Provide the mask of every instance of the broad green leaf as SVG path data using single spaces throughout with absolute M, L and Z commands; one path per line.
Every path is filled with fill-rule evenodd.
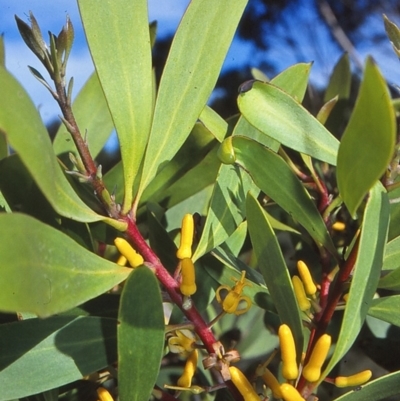
M 75 118 L 82 134 L 86 136 L 90 152 L 94 159 L 103 147 L 111 133 L 113 128 L 113 124 L 104 94 L 98 78 L 95 71 L 87 81 L 77 96 L 72 105 Z M 65 152 L 72 152 L 76 153 L 76 148 L 70 134 L 69 134 L 64 125 L 61 125 L 57 133 L 53 143 L 54 152 L 58 155 Z
M 157 378 L 163 353 L 164 339 L 164 319 L 161 295 L 157 279 L 152 271 L 148 267 L 140 266 L 133 271 L 126 282 L 123 289 L 119 314 L 118 339 L 118 376 L 119 400 L 124 401 L 139 401 L 148 400 Z
M 291 329 L 295 340 L 298 362 L 303 349 L 303 339 L 302 324 L 300 312 L 294 292 L 290 275 L 283 256 L 276 236 L 263 210 L 257 200 L 250 193 L 247 197 L 246 204 L 248 227 L 252 244 L 257 260 L 259 269 L 263 276 L 272 299 L 277 310 L 282 324 L 287 324 Z
M 283 71 L 271 80 L 270 83 L 276 86 L 284 91 L 291 96 L 300 103 L 302 102 L 307 89 L 309 74 L 313 63 L 299 63 L 289 67 Z
M 303 226 L 314 240 L 322 244 L 335 256 L 336 250 L 328 233 L 324 222 L 314 203 L 300 181 L 280 156 L 256 142 L 247 138 L 236 136 L 232 138 L 233 149 L 236 159 L 236 163 L 249 173 L 256 185 Z
M 187 9 L 176 32 L 162 76 L 155 108 L 153 123 L 144 162 L 142 180 L 139 191 L 138 197 L 154 177 L 164 162 L 170 160 L 178 150 L 189 134 L 196 121 L 204 108 L 217 80 L 223 62 L 238 24 L 248 0 L 237 0 L 233 2 L 229 0 L 192 0 Z
M 350 66 L 349 57 L 346 52 L 339 60 L 335 66 L 324 95 L 324 102 L 326 103 L 333 99 L 333 98 L 337 96 L 341 99 L 348 99 L 350 95 L 351 81 L 351 73 Z
M 400 295 L 395 295 L 386 297 L 379 298 L 372 300 L 371 306 L 367 314 L 376 318 L 397 326 L 400 326 L 400 317 L 399 313 L 400 307 Z
M 383 15 L 384 23 L 386 32 L 388 37 L 391 42 L 394 51 L 396 55 L 400 58 L 400 30 L 397 25 L 388 19 L 386 15 Z
M 199 119 L 204 125 L 214 136 L 219 142 L 222 142 L 226 135 L 228 130 L 228 125 L 226 121 L 217 113 L 213 109 L 206 105 L 200 114 Z
M 0 67 L 0 84 L 3 96 L 0 96 L 0 131 L 4 132 L 11 147 L 17 152 L 37 184 L 52 206 L 60 215 L 79 221 L 88 222 L 103 220 L 111 223 L 116 222 L 103 216 L 98 215 L 85 205 L 73 190 L 63 173 L 55 156 L 49 136 L 36 108 L 21 85 L 4 68 Z
M 245 215 L 244 206 L 246 195 L 249 190 L 256 191 L 256 189 L 250 178 L 245 173 L 234 166 L 226 165 L 221 165 L 218 177 L 214 187 L 213 193 L 206 220 L 200 240 L 194 253 L 192 259 L 195 261 L 222 243 L 234 233 L 238 226 L 244 219 Z
M 282 144 L 300 152 L 308 154 L 314 158 L 336 165 L 336 158 L 339 142 L 329 132 L 325 127 L 321 124 L 291 96 L 276 86 L 268 83 L 254 82 L 252 88 L 239 94 L 238 101 L 239 109 L 245 118 L 255 127 L 266 135 L 271 137 Z
M 233 233 L 225 242 L 225 243 L 220 246 L 224 248 L 225 248 L 231 252 L 231 253 L 237 257 L 238 257 L 245 241 L 247 236 L 247 221 L 243 221 L 243 222 L 239 224 L 237 228 Z
M 356 215 L 356 210 L 369 190 L 380 177 L 384 174 L 393 155 L 396 131 L 396 121 L 395 116 L 386 82 L 372 59 L 368 58 L 366 63 L 364 76 L 354 110 L 342 138 L 338 153 L 337 170 L 337 181 L 340 195 L 354 219 Z
M 79 8 L 89 47 L 104 94 L 116 129 L 120 144 L 125 186 L 125 193 L 122 211 L 127 212 L 131 206 L 133 185 L 140 166 L 147 142 L 151 124 L 152 112 L 153 81 L 152 73 L 151 47 L 148 18 L 147 0 L 121 0 L 117 1 L 109 0 L 103 0 L 100 5 L 97 0 L 78 0 Z
M 372 302 L 373 296 L 376 290 L 380 275 L 387 236 L 389 220 L 389 204 L 387 195 L 382 185 L 378 182 L 374 186 L 371 191 L 366 207 L 362 224 L 360 238 L 358 253 L 355 264 L 348 298 L 339 335 L 334 352 L 320 380 L 323 380 L 333 367 L 338 363 L 353 344 L 360 331 Z
M 385 256 L 383 262 L 382 270 L 391 271 L 379 280 L 378 288 L 384 288 L 397 291 L 400 290 L 400 237 L 396 237 L 396 238 L 389 242 L 386 247 Z
M 8 156 L 9 154 L 9 150 L 6 136 L 0 129 L 0 160 Z
M 7 312 L 31 312 L 41 317 L 45 317 L 68 310 L 107 291 L 122 281 L 128 276 L 130 269 L 118 266 L 88 251 L 64 234 L 26 215 L 14 213 L 14 214 L 0 214 L 0 251 L 2 262 L 0 269 L 0 281 L 5 284 L 3 289 L 0 293 L 0 310 Z
M 117 320 L 113 319 L 94 317 L 58 316 L 46 319 L 30 319 L 18 322 L 0 325 L 0 346 L 2 350 L 0 357 L 0 401 L 4 401 L 24 397 L 51 389 L 74 381 L 116 362 L 117 357 L 116 342 Z
M 388 399 L 388 397 L 395 396 L 395 399 L 400 393 L 400 372 L 390 373 L 366 384 L 357 388 L 358 391 L 351 390 L 351 391 L 336 399 L 335 401 L 377 401 L 385 399 Z

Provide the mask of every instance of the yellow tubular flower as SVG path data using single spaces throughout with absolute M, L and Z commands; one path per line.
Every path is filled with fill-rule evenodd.
M 198 356 L 198 352 L 195 348 L 190 354 L 186 362 L 183 374 L 182 375 L 178 380 L 177 383 L 179 387 L 189 388 L 191 385 L 192 379 L 196 371 L 197 365 Z
M 237 282 L 233 288 L 223 285 L 217 288 L 216 293 L 216 298 L 218 303 L 220 303 L 225 313 L 232 313 L 236 315 L 240 315 L 248 311 L 251 307 L 252 303 L 249 297 L 241 294 L 245 286 L 250 284 L 245 283 L 245 271 L 242 271 L 242 275 L 240 280 L 233 279 Z M 224 289 L 228 291 L 228 293 L 222 301 L 220 294 L 220 291 Z M 239 305 L 242 301 L 246 303 L 246 308 L 238 309 Z
M 168 339 L 168 344 L 169 348 L 172 353 L 179 353 L 183 354 L 188 353 L 193 351 L 196 339 L 192 332 L 188 330 L 176 330 L 176 336 L 173 336 Z
M 297 268 L 301 279 L 303 283 L 306 294 L 313 296 L 317 292 L 317 288 L 313 281 L 311 274 L 308 267 L 303 261 L 299 260 L 297 264 Z
M 280 386 L 282 397 L 285 401 L 305 401 L 305 400 L 296 389 L 292 385 L 285 383 Z
M 126 266 L 127 260 L 125 256 L 121 255 L 120 256 L 116 262 L 119 266 Z
M 337 231 L 343 231 L 347 228 L 346 227 L 345 223 L 337 221 L 338 222 L 333 223 L 332 225 L 332 229 L 336 230 Z
M 363 371 L 358 373 L 350 376 L 345 377 L 343 376 L 336 377 L 335 381 L 335 385 L 340 388 L 358 386 L 363 384 L 367 382 L 372 376 L 372 372 L 369 370 L 365 370 Z
M 274 398 L 280 399 L 284 397 L 281 391 L 280 384 L 276 378 L 271 372 L 269 369 L 265 368 L 265 372 L 262 376 L 264 382 L 272 391 Z
M 182 222 L 181 231 L 180 246 L 177 251 L 176 255 L 178 259 L 192 258 L 192 249 L 191 249 L 193 241 L 194 231 L 194 224 L 193 215 L 187 213 L 183 218 Z
M 295 380 L 298 376 L 298 368 L 296 360 L 296 352 L 294 340 L 293 335 L 290 328 L 286 324 L 282 324 L 279 328 L 278 333 L 280 343 L 282 364 L 282 375 L 285 379 L 290 380 Z
M 230 366 L 229 369 L 231 375 L 231 379 L 234 384 L 237 388 L 244 399 L 244 401 L 260 401 L 260 399 L 253 387 L 242 372 L 237 368 L 233 366 Z
M 302 311 L 306 311 L 310 309 L 311 307 L 311 303 L 307 297 L 303 284 L 303 283 L 299 277 L 295 275 L 295 276 L 292 277 L 292 282 L 296 298 L 298 302 L 300 310 Z
M 330 348 L 331 342 L 331 336 L 327 334 L 323 334 L 318 340 L 313 350 L 309 360 L 307 364 L 304 368 L 302 373 L 305 378 L 310 382 L 315 382 L 320 379 L 322 365 L 324 363 Z
M 99 387 L 97 390 L 97 394 L 99 398 L 99 401 L 114 401 L 112 397 L 108 391 L 104 388 L 103 387 Z
M 136 252 L 132 246 L 124 239 L 120 237 L 116 237 L 118 238 L 115 238 L 114 243 L 117 248 L 122 255 L 127 259 L 130 265 L 134 268 L 139 266 L 143 264 L 144 260 L 142 256 Z
M 191 296 L 195 293 L 197 289 L 195 281 L 195 268 L 193 263 L 190 258 L 184 258 L 181 262 L 181 273 L 182 279 L 181 277 L 180 291 L 183 295 L 187 296 Z

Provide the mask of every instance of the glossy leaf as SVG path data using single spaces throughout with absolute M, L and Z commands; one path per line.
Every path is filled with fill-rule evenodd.
M 57 316 L 47 319 L 30 319 L 23 321 L 0 325 L 0 346 L 2 350 L 0 357 L 0 401 L 17 399 L 58 387 L 80 379 L 84 376 L 103 368 L 115 362 L 117 358 L 116 341 L 117 320 L 113 319 L 94 317 Z
M 303 226 L 314 240 L 322 244 L 335 256 L 336 251 L 322 218 L 315 205 L 299 180 L 281 157 L 273 152 L 248 138 L 236 136 L 232 140 L 235 155 L 237 164 L 245 169 L 250 175 L 256 185 Z
M 82 134 L 86 136 L 90 152 L 93 158 L 96 157 L 105 144 L 113 129 L 113 122 L 98 78 L 95 71 L 89 78 L 77 96 L 72 105 L 75 118 Z M 70 135 L 63 124 L 62 124 L 56 134 L 53 144 L 54 151 L 57 155 L 66 152 L 76 152 L 76 148 Z
M 400 326 L 400 316 L 398 312 L 400 309 L 400 295 L 395 295 L 386 297 L 374 299 L 367 314 L 376 318 L 397 326 Z
M 46 129 L 35 106 L 29 98 L 26 92 L 13 76 L 0 66 L 0 85 L 3 94 L 8 96 L 0 96 L 0 129 L 6 134 L 8 142 L 19 155 L 33 177 L 35 181 L 54 209 L 61 215 L 78 221 L 89 222 L 104 220 L 112 223 L 112 220 L 97 214 L 84 204 L 74 191 L 64 175 L 54 154 L 51 142 Z
M 354 110 L 342 138 L 338 154 L 337 171 L 337 178 L 339 193 L 353 218 L 356 216 L 356 210 L 369 190 L 384 173 L 393 155 L 396 130 L 396 123 L 395 116 L 386 82 L 379 71 L 373 60 L 369 58 L 366 63 L 364 76 Z
M 373 296 L 376 290 L 380 275 L 387 236 L 389 220 L 389 204 L 387 194 L 379 181 L 372 189 L 366 206 L 361 230 L 358 254 L 355 264 L 348 298 L 338 340 L 333 354 L 326 368 L 321 377 L 321 381 L 341 359 L 353 344 L 360 331 L 372 302 Z
M 338 95 L 338 99 L 348 99 L 350 95 L 351 83 L 351 73 L 350 66 L 349 57 L 346 52 L 339 60 L 335 66 L 324 95 L 324 103 L 328 102 Z
M 90 50 L 96 69 L 114 124 L 119 140 L 123 166 L 125 195 L 123 205 L 123 212 L 129 210 L 131 206 L 133 184 L 140 167 L 150 131 L 152 112 L 153 81 L 152 72 L 151 48 L 148 18 L 147 0 L 122 0 L 118 1 L 108 0 L 101 1 L 101 7 L 97 0 L 79 0 L 78 5 Z
M 236 229 L 240 223 L 244 220 L 245 212 L 243 207 L 246 195 L 249 190 L 257 192 L 250 178 L 244 172 L 233 166 L 227 165 L 221 165 L 219 173 L 214 188 L 209 210 L 200 240 L 194 253 L 192 259 L 195 261 L 225 241 Z
M 2 257 L 2 264 L 0 268 L 0 281 L 6 284 L 0 294 L 0 310 L 8 312 L 31 312 L 41 317 L 45 317 L 68 310 L 80 304 L 105 292 L 122 281 L 129 275 L 130 269 L 118 266 L 88 251 L 64 234 L 26 215 L 14 214 L 0 214 L 0 253 Z
M 299 63 L 289 67 L 273 78 L 270 83 L 276 86 L 284 91 L 291 96 L 300 103 L 303 101 L 307 88 L 308 84 L 309 74 L 313 63 Z
M 385 399 L 392 396 L 397 396 L 400 392 L 400 372 L 390 373 L 377 379 L 370 382 L 365 385 L 359 387 L 357 391 L 351 390 L 351 391 L 336 399 L 336 401 L 377 401 Z
M 121 302 L 119 314 L 118 339 L 118 353 L 119 357 L 118 364 L 119 399 L 123 401 L 148 400 L 157 378 L 163 353 L 164 339 L 164 319 L 161 295 L 157 280 L 153 272 L 147 267 L 142 266 L 135 269 L 126 282 L 121 297 Z
M 187 9 L 176 32 L 162 76 L 155 108 L 153 123 L 144 162 L 141 186 L 139 190 L 139 196 L 156 174 L 162 163 L 171 159 L 186 139 L 204 107 L 216 83 L 221 68 L 239 21 L 246 5 L 248 0 L 238 0 L 234 2 L 227 0 L 192 0 Z
M 303 348 L 303 339 L 302 324 L 300 312 L 293 288 L 289 272 L 286 264 L 276 236 L 263 210 L 257 200 L 250 193 L 246 200 L 246 205 L 248 225 L 251 240 L 256 257 L 258 266 L 263 276 L 270 294 L 279 316 L 282 324 L 287 324 L 291 329 L 295 340 L 297 355 L 297 360 L 300 361 L 301 355 Z
M 290 148 L 309 155 L 317 159 L 336 165 L 336 158 L 339 142 L 317 120 L 292 97 L 279 88 L 271 84 L 266 83 L 254 82 L 251 90 L 241 93 L 238 98 L 238 103 L 239 109 L 245 118 L 255 127 L 265 134 L 271 137 L 277 141 Z

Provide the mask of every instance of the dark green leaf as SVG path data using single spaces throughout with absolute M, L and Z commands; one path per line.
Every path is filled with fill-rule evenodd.
M 27 396 L 48 390 L 80 379 L 84 376 L 103 368 L 115 362 L 117 358 L 116 345 L 116 320 L 97 317 L 82 317 L 58 316 L 43 320 L 39 319 L 32 319 L 8 324 L 0 325 L 0 346 L 2 350 L 0 357 L 0 401 L 4 401 Z
M 297 355 L 297 360 L 300 361 L 301 355 L 303 348 L 303 337 L 302 324 L 300 312 L 294 292 L 289 272 L 285 262 L 276 236 L 263 210 L 255 198 L 249 194 L 246 203 L 248 226 L 250 236 L 259 267 L 278 313 L 282 324 L 287 324 L 291 329 L 295 340 Z
M 399 313 L 400 307 L 400 295 L 390 296 L 381 298 L 373 299 L 371 303 L 371 306 L 367 314 L 376 318 L 397 326 L 400 326 L 400 317 Z
M 245 118 L 255 127 L 266 135 L 271 137 L 282 144 L 300 152 L 308 154 L 314 158 L 336 165 L 336 158 L 339 142 L 327 131 L 325 127 L 321 124 L 291 96 L 279 88 L 271 84 L 265 83 L 255 82 L 250 90 L 239 95 L 238 100 L 239 109 Z
M 118 362 L 119 400 L 124 401 L 141 401 L 148 400 L 157 378 L 163 353 L 164 339 L 164 320 L 161 296 L 157 280 L 153 272 L 148 268 L 143 266 L 135 269 L 126 282 L 122 294 L 119 314 L 118 339 L 118 350 L 119 358 Z
M 377 180 L 384 174 L 393 155 L 396 131 L 396 122 L 394 110 L 391 104 L 390 95 L 385 81 L 373 60 L 369 58 L 366 63 L 365 71 L 357 101 L 349 122 L 343 135 L 338 154 L 337 169 L 337 178 L 339 193 L 351 215 L 355 218 L 357 209 L 367 193 Z
M 0 214 L 0 253 L 2 257 L 2 263 L 0 269 L 0 281 L 5 284 L 3 289 L 0 293 L 0 310 L 10 312 L 30 312 L 42 317 L 48 316 L 68 310 L 105 292 L 122 281 L 129 275 L 130 269 L 121 267 L 87 251 L 66 235 L 26 215 L 16 214 Z

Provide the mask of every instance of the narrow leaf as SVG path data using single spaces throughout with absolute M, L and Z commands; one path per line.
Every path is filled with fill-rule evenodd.
M 111 133 L 113 128 L 113 122 L 98 78 L 95 71 L 86 82 L 74 101 L 72 106 L 75 118 L 82 134 L 86 136 L 90 152 L 94 159 L 103 147 Z M 56 134 L 53 144 L 54 152 L 58 155 L 65 152 L 76 152 L 76 148 L 69 133 L 67 131 L 64 125 L 61 125 Z
M 0 310 L 7 312 L 30 312 L 42 317 L 53 315 L 70 309 L 109 290 L 128 276 L 130 269 L 120 267 L 88 251 L 64 234 L 26 215 L 14 213 L 0 215 L 0 253 L 2 257 L 2 263 L 0 269 L 0 281 L 5 284 L 0 294 Z
M 258 266 L 263 276 L 272 299 L 277 310 L 282 324 L 286 324 L 291 328 L 295 341 L 298 361 L 300 360 L 302 349 L 303 351 L 303 337 L 301 317 L 288 269 L 285 262 L 276 236 L 265 214 L 257 200 L 249 193 L 246 202 L 247 216 L 249 233 L 258 264 Z
M 147 142 L 150 129 L 152 113 L 152 72 L 151 47 L 148 18 L 147 0 L 122 0 L 118 1 L 108 0 L 101 1 L 101 6 L 97 0 L 78 0 L 79 8 L 90 50 L 119 139 L 124 170 L 125 190 L 125 196 L 123 204 L 123 212 L 129 210 L 131 206 L 133 184 L 139 169 Z
M 13 323 L 0 325 L 0 346 L 2 350 L 0 357 L 0 401 L 5 401 L 25 397 L 70 383 L 98 370 L 102 369 L 115 362 L 117 358 L 116 341 L 117 320 L 113 319 L 94 317 L 57 316 L 47 319 L 30 319 Z
M 314 240 L 322 244 L 335 256 L 336 250 L 328 233 L 324 222 L 314 203 L 300 181 L 280 156 L 252 140 L 244 137 L 236 136 L 232 138 L 232 142 L 237 164 L 242 167 L 250 174 L 256 185 L 303 226 Z
M 354 110 L 342 138 L 338 154 L 337 171 L 337 179 L 339 192 L 351 215 L 355 218 L 357 209 L 367 193 L 377 180 L 384 174 L 393 155 L 396 131 L 396 122 L 394 110 L 391 104 L 390 95 L 385 81 L 373 60 L 369 58 L 366 63 L 364 76 Z
M 368 315 L 400 327 L 400 316 L 398 312 L 400 309 L 400 295 L 395 295 L 381 298 L 373 299 L 369 310 Z
M 199 119 L 205 126 L 215 137 L 219 142 L 222 142 L 226 135 L 228 130 L 228 125 L 226 121 L 217 113 L 213 109 L 206 105 L 200 114 Z
M 396 237 L 396 238 L 389 242 L 386 247 L 385 255 L 382 268 L 387 274 L 380 279 L 378 286 L 380 288 L 390 289 L 395 291 L 400 290 L 400 237 Z
M 400 30 L 397 25 L 388 19 L 386 15 L 383 15 L 384 22 L 386 33 L 388 37 L 392 44 L 393 49 L 398 57 L 400 58 Z
M 238 98 L 238 103 L 239 109 L 245 118 L 255 127 L 266 135 L 270 136 L 277 141 L 290 148 L 309 155 L 314 158 L 336 165 L 336 158 L 339 142 L 317 120 L 292 97 L 282 90 L 275 86 L 267 83 L 255 82 L 250 90 L 240 94 Z
M 379 279 L 383 258 L 387 236 L 389 220 L 389 204 L 386 192 L 379 182 L 372 189 L 366 207 L 360 235 L 360 241 L 358 253 L 354 268 L 354 272 L 340 332 L 334 352 L 321 378 L 322 381 L 333 367 L 338 363 L 353 344 L 360 331 L 371 304 L 373 296 L 376 290 Z
M 238 0 L 234 2 L 227 0 L 192 0 L 189 5 L 182 19 L 173 41 L 161 80 L 154 113 L 153 123 L 144 162 L 142 180 L 138 197 L 157 173 L 160 165 L 164 162 L 171 159 L 185 140 L 202 111 L 214 87 L 227 52 L 238 24 L 248 0 Z
M 61 215 L 78 221 L 89 222 L 104 220 L 112 222 L 112 220 L 97 214 L 84 204 L 74 191 L 64 175 L 54 154 L 51 142 L 45 127 L 36 108 L 21 85 L 4 68 L 0 67 L 0 85 L 3 94 L 0 98 L 0 130 L 4 132 L 10 145 L 19 155 L 41 190 L 55 210 Z
M 122 294 L 119 314 L 118 339 L 118 349 L 119 359 L 118 363 L 119 399 L 123 401 L 141 401 L 148 400 L 157 378 L 163 353 L 164 339 L 164 320 L 161 295 L 157 280 L 154 274 L 149 268 L 142 266 L 134 270 L 126 282 Z
M 350 95 L 351 81 L 351 73 L 350 66 L 349 57 L 346 52 L 339 60 L 335 66 L 324 95 L 324 103 L 328 102 L 338 95 L 338 99 L 348 99 Z

